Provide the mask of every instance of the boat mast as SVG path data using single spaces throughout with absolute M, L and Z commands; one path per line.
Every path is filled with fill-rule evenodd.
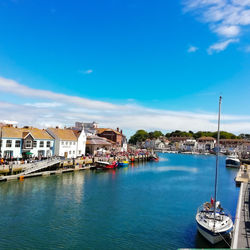
M 215 226 L 216 210 L 217 193 L 217 184 L 218 168 L 219 155 L 220 147 L 220 122 L 221 106 L 221 102 L 222 98 L 220 95 L 219 100 L 219 105 L 218 122 L 217 139 L 216 156 L 216 167 L 215 178 L 215 182 L 214 199 L 214 232 L 215 230 Z

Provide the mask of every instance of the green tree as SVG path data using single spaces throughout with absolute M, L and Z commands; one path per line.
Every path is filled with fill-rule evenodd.
M 153 134 L 153 138 L 160 138 L 158 137 L 163 136 L 163 133 L 160 131 L 154 131 Z
M 140 142 L 144 141 L 149 138 L 149 134 L 144 130 L 138 130 L 134 135 L 130 137 L 129 143 L 134 144 L 135 144 L 139 141 Z

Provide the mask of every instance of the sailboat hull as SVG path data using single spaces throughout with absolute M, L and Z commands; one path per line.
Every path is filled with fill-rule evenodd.
M 232 230 L 232 228 L 228 229 L 230 230 L 219 232 L 221 233 L 215 233 L 209 230 L 202 226 L 197 222 L 197 228 L 201 235 L 206 239 L 212 244 L 214 244 L 218 243 L 224 239 L 222 238 L 226 238 L 229 237 L 230 233 Z

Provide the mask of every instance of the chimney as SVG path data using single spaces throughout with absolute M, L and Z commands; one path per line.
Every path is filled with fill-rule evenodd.
M 121 129 L 120 133 L 122 134 L 123 132 Z
M 119 132 L 119 127 L 117 127 L 117 132 Z
M 60 127 L 56 126 L 56 130 L 57 129 Z

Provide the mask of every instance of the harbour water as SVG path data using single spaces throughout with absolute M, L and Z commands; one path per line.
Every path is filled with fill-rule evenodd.
M 195 216 L 197 208 L 204 202 L 210 199 L 214 192 L 215 156 L 170 154 L 159 154 L 160 162 L 149 162 L 118 169 L 99 172 L 88 170 L 55 176 L 41 177 L 5 183 L 0 183 L 0 249 L 53 249 L 57 248 L 68 249 L 170 249 L 198 247 L 212 247 L 209 243 L 198 234 L 196 227 Z M 225 168 L 225 157 L 220 157 L 218 198 L 225 207 L 235 216 L 239 189 L 235 187 L 234 178 L 238 170 Z M 228 247 L 223 242 L 217 247 Z

